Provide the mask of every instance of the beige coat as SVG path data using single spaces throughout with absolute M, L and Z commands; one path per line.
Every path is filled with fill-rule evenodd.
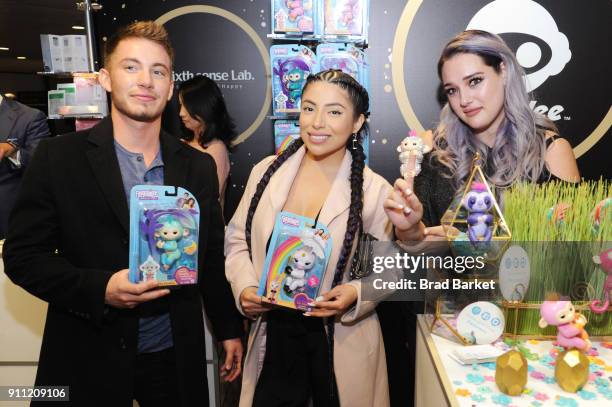
M 360 281 L 353 281 L 359 294 L 356 306 L 349 310 L 336 325 L 334 337 L 334 366 L 341 405 L 353 407 L 384 407 L 389 405 L 389 399 L 385 353 L 378 319 L 375 310 L 376 302 L 361 300 Z M 227 229 L 225 239 L 226 275 L 231 285 L 238 308 L 242 312 L 238 298 L 245 287 L 258 287 L 266 254 L 266 244 L 272 232 L 276 214 L 282 210 L 305 152 L 304 146 L 280 167 L 271 179 L 260 201 L 254 216 L 252 227 L 252 261 L 249 257 L 244 231 L 248 208 L 258 182 L 274 157 L 268 157 L 255 166 L 250 175 L 243 197 Z M 331 234 L 333 245 L 331 255 L 323 281 L 321 292 L 329 291 L 345 232 L 350 203 L 350 186 L 349 179 L 352 156 L 347 150 L 318 220 L 327 226 Z M 364 207 L 363 212 L 364 230 L 382 240 L 390 240 L 393 229 L 383 209 L 383 203 L 391 188 L 387 181 L 366 167 L 364 171 Z M 261 356 L 265 351 L 265 322 L 260 316 L 252 325 L 247 348 L 240 402 L 240 407 L 251 407 L 256 384 L 263 360 Z

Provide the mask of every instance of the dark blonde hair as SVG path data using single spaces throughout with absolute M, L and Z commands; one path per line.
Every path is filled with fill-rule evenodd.
M 169 68 L 172 70 L 174 58 L 174 52 L 166 30 L 163 26 L 152 21 L 138 21 L 122 27 L 115 32 L 105 44 L 104 49 L 104 65 L 108 64 L 112 55 L 120 42 L 123 40 L 130 38 L 140 38 L 152 41 L 163 47 L 169 56 L 171 65 Z
M 506 78 L 504 86 L 504 120 L 499 127 L 493 148 L 489 150 L 486 145 L 473 136 L 473 130 L 459 119 L 447 102 L 441 111 L 439 124 L 434 133 L 435 149 L 431 156 L 436 158 L 450 170 L 456 187 L 461 186 L 469 175 L 475 153 L 479 151 L 483 162 L 491 162 L 493 166 L 488 175 L 491 181 L 500 186 L 507 186 L 518 180 L 526 180 L 536 182 L 545 168 L 545 136 L 547 131 L 558 134 L 557 128 L 550 119 L 532 110 L 529 105 L 530 98 L 524 83 L 524 72 L 512 51 L 498 35 L 479 30 L 467 30 L 452 38 L 444 49 L 438 63 L 438 74 L 441 81 L 443 64 L 457 54 L 471 54 L 480 56 L 484 64 L 493 68 L 495 72 L 500 73 L 502 62 L 506 69 Z

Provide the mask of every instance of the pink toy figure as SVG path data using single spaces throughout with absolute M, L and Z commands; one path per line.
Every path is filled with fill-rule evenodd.
M 596 264 L 601 265 L 602 270 L 608 275 L 605 281 L 603 291 L 604 298 L 603 305 L 601 300 L 594 300 L 590 305 L 591 310 L 596 313 L 601 314 L 607 311 L 607 310 L 610 305 L 610 294 L 612 291 L 612 249 L 608 249 L 593 257 L 593 260 Z
M 547 300 L 541 305 L 540 312 L 542 317 L 538 324 L 542 329 L 550 325 L 557 326 L 558 331 L 557 338 L 557 344 L 567 349 L 574 348 L 587 352 L 591 347 L 591 343 L 588 337 L 588 333 L 583 329 L 587 322 L 586 318 L 582 315 L 576 312 L 571 301 L 565 300 Z
M 341 17 L 342 21 L 345 26 L 349 26 L 353 21 L 356 15 L 359 11 L 358 10 L 359 4 L 359 0 L 347 0 L 343 7 L 342 15 Z
M 304 10 L 302 6 L 302 1 L 300 0 L 287 0 L 286 5 L 289 11 L 289 20 L 291 21 L 295 21 L 296 19 L 304 14 Z

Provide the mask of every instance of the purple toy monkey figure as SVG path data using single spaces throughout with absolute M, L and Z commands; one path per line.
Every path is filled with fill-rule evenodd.
M 591 343 L 588 334 L 584 328 L 587 322 L 586 318 L 582 315 L 576 312 L 572 303 L 567 300 L 547 300 L 541 305 L 540 312 L 542 317 L 538 324 L 542 329 L 549 325 L 556 326 L 558 331 L 557 336 L 557 344 L 567 349 L 574 348 L 587 352 L 591 347 Z
M 468 228 L 468 237 L 471 242 L 491 241 L 492 235 L 493 216 L 488 212 L 493 206 L 493 198 L 487 189 L 485 183 L 475 182 L 471 185 L 471 190 L 466 195 L 464 199 L 463 205 L 469 213 L 467 218 Z
M 591 301 L 590 307 L 593 312 L 600 314 L 604 313 L 610 305 L 610 294 L 612 291 L 612 249 L 608 249 L 593 257 L 593 261 L 597 264 L 601 265 L 602 270 L 607 274 L 603 289 L 604 301 L 598 300 Z

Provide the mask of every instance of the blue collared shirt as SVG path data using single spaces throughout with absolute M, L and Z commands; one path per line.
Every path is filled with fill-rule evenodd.
M 161 155 L 161 149 L 148 168 L 145 163 L 143 154 L 129 152 L 122 146 L 115 141 L 115 149 L 122 177 L 124 189 L 128 202 L 128 208 L 130 203 L 130 193 L 133 186 L 145 184 L 152 185 L 164 185 L 164 165 Z M 138 353 L 147 353 L 160 351 L 173 346 L 172 332 L 169 313 L 165 313 L 157 316 L 141 318 L 139 320 L 138 349 Z

